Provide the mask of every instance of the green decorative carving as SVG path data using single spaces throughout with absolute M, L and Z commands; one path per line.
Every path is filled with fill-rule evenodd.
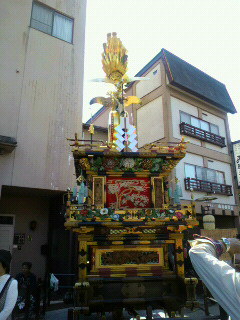
M 156 172 L 161 172 L 163 166 L 166 167 L 168 166 L 168 161 L 161 158 L 126 158 L 122 159 L 118 157 L 107 157 L 97 156 L 99 157 L 92 158 L 89 162 L 89 169 L 96 172 L 107 171 L 113 171 L 117 172 L 121 171 L 130 172 L 141 172 L 147 170 L 152 173 Z M 86 170 L 86 164 L 79 162 L 83 170 Z
M 126 210 L 120 214 L 116 211 L 110 208 L 97 209 L 93 210 L 87 209 L 79 209 L 77 206 L 72 216 L 75 220 L 84 221 L 96 221 L 97 218 L 103 221 L 110 218 L 113 221 L 126 221 L 132 219 L 134 214 L 134 217 L 140 219 L 144 218 L 144 221 L 151 221 L 157 219 L 162 219 L 168 221 L 186 221 L 184 220 L 190 216 L 181 214 L 178 210 L 166 209 L 148 209 L 134 210 L 134 212 Z M 74 210 L 74 206 L 72 209 Z

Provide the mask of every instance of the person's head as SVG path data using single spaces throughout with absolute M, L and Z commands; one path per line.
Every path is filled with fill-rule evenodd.
M 30 262 L 23 262 L 22 265 L 22 272 L 25 274 L 31 273 L 30 272 L 32 266 L 32 263 Z
M 0 250 L 0 275 L 6 274 L 10 272 L 10 267 L 11 259 L 12 257 L 10 252 L 6 250 L 2 250 L 4 249 Z

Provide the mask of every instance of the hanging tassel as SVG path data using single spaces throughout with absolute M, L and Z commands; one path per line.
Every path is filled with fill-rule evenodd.
M 84 198 L 85 186 L 83 182 L 82 182 L 79 189 L 78 196 L 78 204 L 83 204 L 84 202 Z
M 168 197 L 171 199 L 173 196 L 172 188 L 170 188 L 172 187 L 168 188 Z
M 88 196 L 88 188 L 89 187 L 85 186 L 84 193 L 84 197 L 87 198 Z
M 177 184 L 175 188 L 174 195 L 174 203 L 176 204 L 180 204 L 180 197 L 184 196 L 182 195 L 182 191 L 181 187 Z
M 72 194 L 72 196 L 74 199 L 77 195 L 77 187 L 75 187 L 77 186 L 73 187 Z

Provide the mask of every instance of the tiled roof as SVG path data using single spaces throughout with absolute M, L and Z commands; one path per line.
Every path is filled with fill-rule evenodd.
M 213 78 L 202 71 L 183 60 L 178 57 L 165 49 L 162 49 L 151 61 L 136 74 L 136 76 L 141 76 L 149 70 L 158 60 L 162 59 L 169 79 L 170 84 L 183 90 L 201 99 L 214 105 L 227 112 L 233 113 L 237 112 L 233 103 L 224 84 Z

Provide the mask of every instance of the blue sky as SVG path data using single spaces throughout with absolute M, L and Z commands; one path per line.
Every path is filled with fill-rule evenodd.
M 109 89 L 108 85 L 90 82 L 91 78 L 104 77 L 101 63 L 102 43 L 106 41 L 106 33 L 111 32 L 116 32 L 128 50 L 129 62 L 129 75 L 134 75 L 156 55 L 162 48 L 166 49 L 225 84 L 237 110 L 240 114 L 240 24 L 239 20 L 240 14 L 240 0 L 122 0 L 87 0 L 86 42 L 85 47 L 85 75 L 84 98 L 84 109 L 83 122 L 98 110 L 100 106 L 89 106 L 89 102 L 92 97 L 105 94 Z M 229 115 L 230 129 L 232 140 L 240 140 L 240 115 Z

